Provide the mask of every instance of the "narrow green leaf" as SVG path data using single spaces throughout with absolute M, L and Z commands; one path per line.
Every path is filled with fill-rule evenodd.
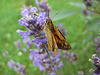
M 59 20 L 65 18 L 78 12 L 80 10 L 66 10 L 62 11 L 58 11 L 58 13 L 55 17 L 54 15 L 55 15 L 57 11 L 53 11 L 50 13 L 51 19 L 53 16 L 53 21 Z
M 93 35 L 90 35 L 86 37 L 83 41 L 84 44 L 88 42 L 92 39 Z
M 90 30 L 94 31 L 100 29 L 100 18 L 96 18 L 88 22 L 85 28 L 86 31 Z
M 82 3 L 76 2 L 78 3 L 73 2 L 69 2 L 69 4 L 73 6 L 85 8 L 85 7 L 84 3 Z

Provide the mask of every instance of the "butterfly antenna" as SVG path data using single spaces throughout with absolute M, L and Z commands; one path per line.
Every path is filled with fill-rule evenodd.
M 53 19 L 58 13 L 57 11 L 56 14 L 51 18 Z
M 49 17 L 49 8 L 47 11 L 48 19 Z

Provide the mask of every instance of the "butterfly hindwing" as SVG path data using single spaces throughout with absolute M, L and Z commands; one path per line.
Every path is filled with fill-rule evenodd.
M 54 26 L 54 36 L 56 40 L 58 48 L 59 49 L 67 50 L 72 48 L 71 47 L 66 40 L 63 34 L 58 30 L 56 26 Z

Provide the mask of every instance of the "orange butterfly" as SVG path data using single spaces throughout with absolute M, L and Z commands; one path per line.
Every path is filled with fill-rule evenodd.
M 55 27 L 51 19 L 49 18 L 47 19 L 46 20 L 46 24 L 44 28 L 44 29 L 46 33 L 47 38 L 48 48 L 50 50 L 56 55 L 58 55 L 58 49 L 69 50 L 71 49 L 71 47 L 67 41 L 66 40 L 63 34 L 58 30 L 56 26 Z

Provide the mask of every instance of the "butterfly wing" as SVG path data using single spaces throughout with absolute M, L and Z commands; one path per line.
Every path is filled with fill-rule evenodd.
M 47 25 L 45 25 L 44 30 L 45 28 L 47 38 L 48 48 L 50 50 L 56 55 L 58 55 L 58 49 L 56 41 L 54 37 L 54 36 L 51 31 Z
M 54 26 L 54 36 L 56 40 L 58 48 L 59 49 L 67 50 L 71 49 L 71 47 L 67 41 L 66 40 L 63 34 L 58 30 L 56 26 Z

